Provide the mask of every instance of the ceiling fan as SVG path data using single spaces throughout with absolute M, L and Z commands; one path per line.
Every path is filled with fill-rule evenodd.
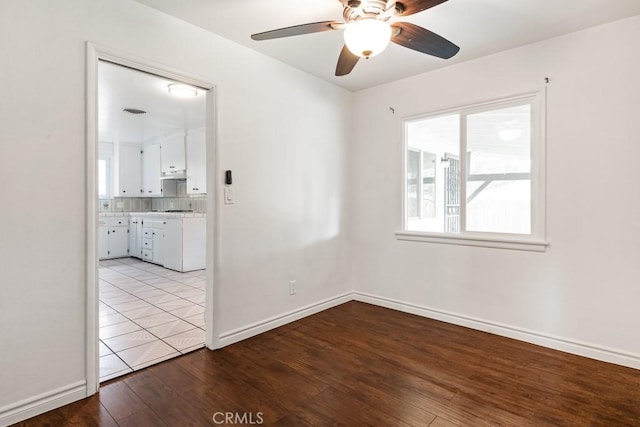
M 335 76 L 343 76 L 349 74 L 361 57 L 366 58 L 377 55 L 384 50 L 390 41 L 405 47 L 430 55 L 445 59 L 453 57 L 461 48 L 439 35 L 417 25 L 406 22 L 397 22 L 395 18 L 408 16 L 429 9 L 448 0 L 339 0 L 344 6 L 343 12 L 344 22 L 336 21 L 324 21 L 287 27 L 251 35 L 251 39 L 259 41 L 306 34 L 334 30 L 345 30 L 344 35 L 345 44 L 338 59 Z

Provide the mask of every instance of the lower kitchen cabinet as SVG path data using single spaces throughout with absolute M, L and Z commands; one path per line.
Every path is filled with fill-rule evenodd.
M 140 258 L 146 261 L 153 262 L 153 235 L 152 220 L 148 219 L 142 219 L 142 225 L 143 223 L 141 234 L 138 243 L 141 247 L 141 251 Z
M 152 225 L 153 233 L 152 231 L 153 239 L 153 255 L 152 259 L 153 263 L 165 266 L 164 265 L 164 252 L 165 248 L 164 235 L 164 228 L 165 220 L 153 220 Z
M 141 253 L 139 256 L 133 255 L 137 257 L 156 264 L 163 265 L 164 263 L 164 219 L 160 219 L 142 218 L 142 230 L 138 243 L 141 249 Z
M 142 248 L 140 243 L 142 238 L 142 218 L 136 217 L 131 217 L 129 223 L 129 252 L 130 256 L 141 258 L 141 254 Z
M 168 218 L 164 226 L 164 267 L 183 272 L 204 269 L 206 265 L 206 220 L 204 217 L 198 218 L 187 217 L 189 218 Z
M 98 230 L 98 256 L 100 260 L 105 259 L 109 257 L 109 229 L 108 224 L 106 220 L 100 220 Z
M 117 258 L 129 256 L 129 232 L 128 234 L 129 221 L 128 217 L 108 217 L 99 220 L 98 245 L 98 251 L 99 259 Z
M 98 247 L 99 259 L 105 259 L 131 256 L 181 272 L 192 271 L 206 268 L 206 217 L 162 217 L 141 215 L 133 217 L 100 217 L 99 222 Z

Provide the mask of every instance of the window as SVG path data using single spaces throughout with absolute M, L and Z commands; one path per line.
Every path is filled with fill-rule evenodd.
M 412 219 L 435 218 L 435 174 L 436 170 L 435 161 L 435 155 L 436 154 L 411 148 L 407 152 L 407 216 Z
M 533 243 L 533 248 L 512 245 L 518 249 L 544 250 L 544 231 L 544 140 L 542 106 L 543 93 L 530 95 L 404 120 L 405 160 L 405 208 L 404 231 L 397 233 L 400 238 L 443 242 L 443 238 L 457 240 L 445 242 L 482 245 L 482 240 Z M 506 247 L 510 245 L 490 244 L 489 246 Z

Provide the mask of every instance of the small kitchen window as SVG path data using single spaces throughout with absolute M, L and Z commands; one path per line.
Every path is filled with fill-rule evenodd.
M 398 239 L 543 251 L 545 247 L 545 183 L 544 92 L 537 93 L 406 119 L 403 124 L 404 140 L 404 229 L 396 233 Z

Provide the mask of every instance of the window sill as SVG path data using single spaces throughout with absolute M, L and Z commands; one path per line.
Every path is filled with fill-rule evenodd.
M 458 245 L 505 249 L 541 252 L 545 252 L 549 242 L 538 240 L 516 239 L 504 239 L 493 237 L 486 237 L 466 236 L 442 234 L 418 232 L 414 231 L 399 231 L 394 234 L 398 240 Z

